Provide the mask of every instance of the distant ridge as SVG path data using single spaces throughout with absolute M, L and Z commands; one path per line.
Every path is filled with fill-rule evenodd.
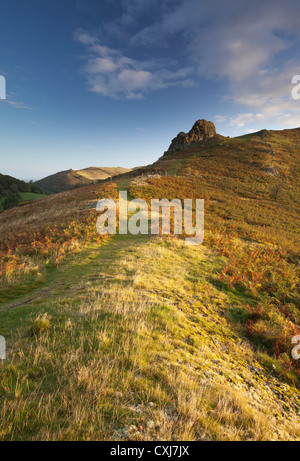
M 71 169 L 59 172 L 44 178 L 40 180 L 35 182 L 34 184 L 45 189 L 50 192 L 56 193 L 69 190 L 75 187 L 79 187 L 91 184 L 99 180 L 107 179 L 107 178 L 121 174 L 131 171 L 132 170 L 120 167 L 90 167 L 85 169 L 79 170 L 75 170 Z

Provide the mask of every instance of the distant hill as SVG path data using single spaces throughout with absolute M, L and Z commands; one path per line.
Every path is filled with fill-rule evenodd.
M 85 169 L 79 170 L 73 170 L 73 169 L 62 171 L 44 178 L 40 180 L 35 182 L 34 184 L 47 190 L 50 192 L 56 193 L 69 190 L 75 187 L 79 187 L 89 185 L 100 180 L 106 179 L 110 177 L 114 176 L 131 171 L 132 170 L 120 167 L 90 167 Z

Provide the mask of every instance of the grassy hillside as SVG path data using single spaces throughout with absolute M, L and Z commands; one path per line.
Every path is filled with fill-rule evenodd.
M 194 145 L 192 149 L 165 156 L 153 165 L 116 178 L 115 183 L 103 183 L 66 192 L 2 213 L 0 225 L 0 333 L 7 338 L 7 360 L 0 363 L 0 439 L 87 440 L 300 440 L 300 368 L 298 362 L 291 358 L 291 337 L 300 333 L 299 272 L 299 168 L 300 130 L 286 130 L 281 132 L 263 132 L 233 139 L 220 137 Z M 205 198 L 205 238 L 203 246 L 187 247 L 182 239 L 174 236 L 127 236 L 99 237 L 95 229 L 96 215 L 95 200 L 104 197 L 117 198 L 118 190 L 128 188 L 131 198 Z
M 291 358 L 291 338 L 300 333 L 299 260 L 299 250 L 300 246 L 299 231 L 300 191 L 299 187 L 300 167 L 300 129 L 279 131 L 263 132 L 234 139 L 220 138 L 193 146 L 193 150 L 181 152 L 168 158 L 161 159 L 155 166 L 156 170 L 165 171 L 175 177 L 147 178 L 146 182 L 137 180 L 130 188 L 130 192 L 133 196 L 149 200 L 153 197 L 162 198 L 205 198 L 205 243 L 225 258 L 223 267 L 219 274 L 219 287 L 225 291 L 244 292 L 247 297 L 242 309 L 234 310 L 233 316 L 239 324 L 244 335 L 257 347 L 261 348 L 277 360 L 282 375 L 289 375 L 294 382 L 299 384 L 299 363 Z
M 26 183 L 13 177 L 6 175 L 0 174 L 0 212 L 6 209 L 19 205 L 17 204 L 23 201 L 34 200 L 45 197 L 49 193 L 41 188 L 31 183 Z
M 48 194 L 42 194 L 30 192 L 23 192 L 19 193 L 19 195 L 20 198 L 19 205 L 22 205 L 26 202 L 40 199 L 45 197 Z M 2 210 L 4 201 L 6 199 L 3 197 L 1 198 L 0 199 L 0 210 Z
M 8 362 L 2 365 L 1 390 L 2 395 L 0 433 L 2 439 L 88 440 L 237 440 L 294 439 L 300 436 L 297 414 L 299 406 L 299 392 L 279 380 L 276 374 L 262 366 L 254 350 L 233 326 L 228 313 L 233 308 L 243 308 L 244 296 L 232 296 L 217 287 L 217 275 L 223 260 L 204 247 L 188 247 L 176 240 L 143 237 L 129 238 L 123 236 L 114 238 L 100 248 L 93 245 L 48 275 L 42 287 L 29 296 L 3 306 L 0 315 L 2 333 L 8 338 Z
M 30 286 L 36 286 L 43 277 L 44 271 L 63 260 L 68 253 L 77 253 L 86 242 L 95 241 L 101 242 L 103 238 L 97 234 L 95 225 L 96 215 L 95 209 L 90 209 L 95 200 L 109 196 L 116 197 L 116 189 L 113 184 L 98 187 L 92 186 L 78 189 L 60 194 L 50 196 L 28 204 L 21 207 L 6 211 L 1 214 L 0 229 L 0 298 L 15 297 L 17 293 L 30 290 Z
M 22 192 L 20 195 L 23 202 L 29 201 L 36 200 L 43 198 L 45 198 L 45 194 L 36 193 L 30 192 Z

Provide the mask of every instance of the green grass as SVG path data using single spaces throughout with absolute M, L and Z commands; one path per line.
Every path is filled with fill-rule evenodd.
M 57 266 L 52 263 L 30 279 L 14 277 L 3 286 L 0 314 L 0 333 L 7 338 L 7 360 L 0 364 L 0 439 L 8 440 L 298 440 L 300 436 L 299 418 L 300 398 L 295 370 L 284 367 L 290 360 L 290 328 L 299 325 L 297 302 L 297 260 L 298 224 L 296 207 L 299 202 L 298 171 L 298 133 L 292 130 L 261 139 L 254 135 L 197 145 L 193 152 L 183 152 L 156 164 L 176 177 L 147 180 L 145 174 L 141 182 L 131 187 L 128 197 L 151 198 L 202 197 L 206 199 L 206 232 L 204 245 L 189 248 L 180 239 L 144 236 L 115 236 L 101 245 L 91 244 L 64 258 Z M 70 200 L 74 198 L 73 207 L 81 210 L 97 198 L 92 195 L 88 201 L 84 190 L 49 199 L 48 220 L 52 224 L 54 210 L 60 211 L 54 221 L 65 220 Z M 17 217 L 21 236 L 24 217 L 31 223 L 42 221 L 44 211 L 43 201 L 13 211 L 3 232 L 16 227 Z M 264 173 L 264 168 L 274 161 L 280 162 L 281 175 L 285 178 L 282 194 L 276 203 L 270 196 L 270 189 L 278 180 Z M 118 183 L 119 191 L 130 186 L 130 179 Z M 269 158 L 270 144 L 276 153 Z M 284 348 L 273 354 L 274 345 Z
M 21 201 L 22 202 L 37 200 L 43 198 L 45 198 L 49 195 L 43 194 L 38 194 L 30 192 L 22 192 L 20 193 Z M 4 198 L 0 198 L 0 212 L 2 209 L 2 205 L 5 199 Z
M 47 197 L 47 195 L 43 194 L 39 194 L 28 192 L 22 192 L 20 194 L 22 201 L 28 201 L 35 200 Z
M 169 168 L 168 169 L 168 175 L 171 176 L 176 176 L 177 174 L 177 172 L 183 161 L 184 160 L 179 159 L 177 160 L 173 160 Z
M 0 438 L 5 440 L 265 440 L 270 438 L 293 439 L 300 434 L 293 411 L 287 409 L 286 402 L 298 402 L 299 394 L 287 385 L 284 392 L 280 382 L 260 365 L 254 352 L 233 329 L 228 313 L 233 304 L 240 309 L 245 301 L 244 295 L 237 292 L 233 298 L 213 283 L 222 260 L 203 247 L 187 247 L 182 241 L 126 235 L 116 236 L 100 247 L 95 244 L 67 260 L 53 272 L 49 271 L 42 286 L 12 302 L 1 303 L 0 312 L 1 333 L 7 340 L 7 360 L 0 365 Z M 254 391 L 260 404 L 251 396 Z M 279 391 L 275 398 L 272 389 Z

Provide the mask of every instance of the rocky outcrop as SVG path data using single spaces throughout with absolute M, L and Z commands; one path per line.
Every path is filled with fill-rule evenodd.
M 170 155 L 179 151 L 189 149 L 192 144 L 206 140 L 212 138 L 216 136 L 216 131 L 214 123 L 203 119 L 201 120 L 197 120 L 190 131 L 187 133 L 181 132 L 173 139 L 169 148 L 163 155 Z
M 269 131 L 265 129 L 260 130 L 258 133 L 257 131 L 257 135 L 261 137 L 262 138 L 266 138 L 270 136 Z

